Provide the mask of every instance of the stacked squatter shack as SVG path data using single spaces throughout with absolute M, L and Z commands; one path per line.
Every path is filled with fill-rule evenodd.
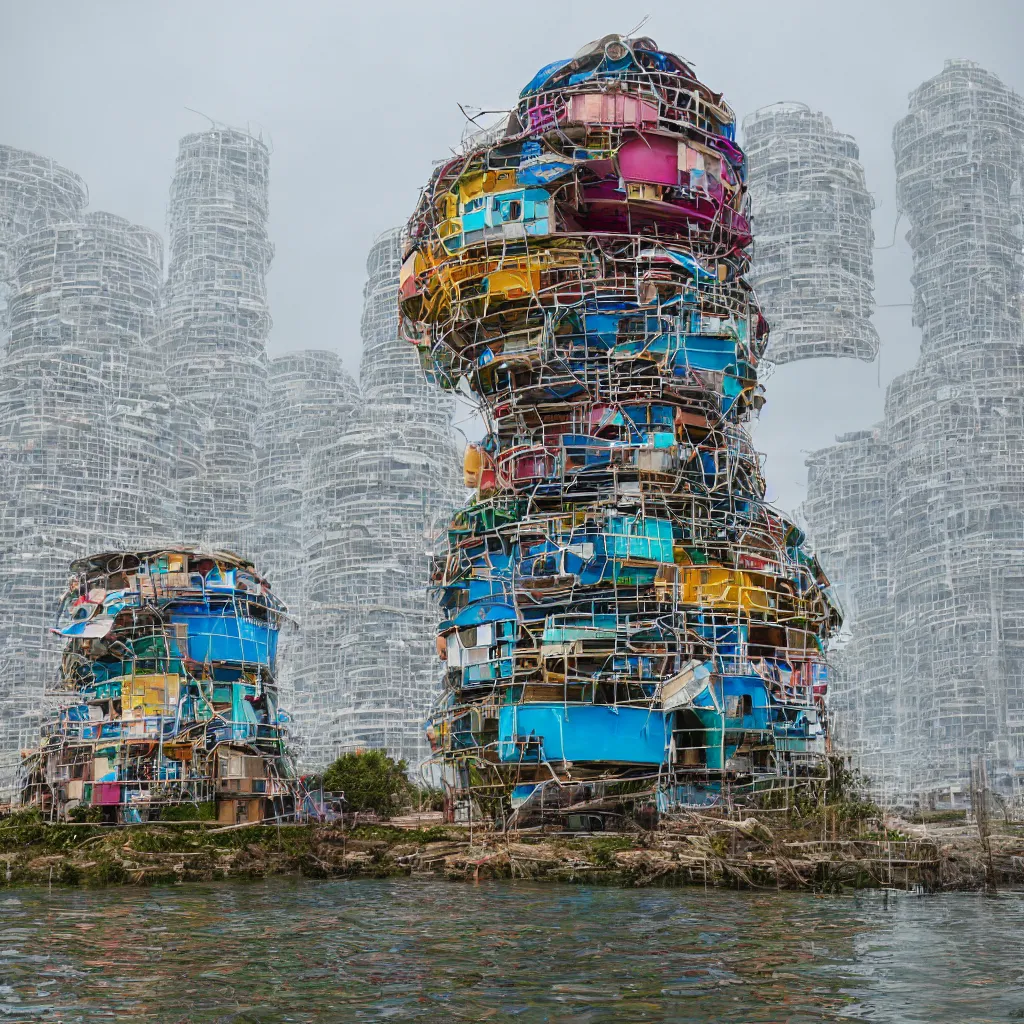
M 507 121 L 474 137 L 435 169 L 409 225 L 399 296 L 404 335 L 418 346 L 428 373 L 445 389 L 467 384 L 478 400 L 488 433 L 466 453 L 465 479 L 476 495 L 452 522 L 434 574 L 444 614 L 436 640 L 446 685 L 427 732 L 455 797 L 507 821 L 538 800 L 603 798 L 618 789 L 667 806 L 709 802 L 810 775 L 825 755 L 826 644 L 841 622 L 826 579 L 796 526 L 765 501 L 765 486 L 746 424 L 764 400 L 757 373 L 769 330 L 745 276 L 749 266 L 745 155 L 735 143 L 735 117 L 721 96 L 700 82 L 686 62 L 647 39 L 609 36 L 541 69 L 523 90 Z
M 63 819 L 80 807 L 98 809 L 105 820 L 131 822 L 167 817 L 212 816 L 225 824 L 291 815 L 297 782 L 286 740 L 287 715 L 279 708 L 275 672 L 277 640 L 285 609 L 250 562 L 230 553 L 175 549 L 98 554 L 75 561 L 54 631 L 65 640 L 58 685 L 59 706 L 44 721 L 41 746 L 24 757 L 22 803 L 39 807 L 49 819 Z

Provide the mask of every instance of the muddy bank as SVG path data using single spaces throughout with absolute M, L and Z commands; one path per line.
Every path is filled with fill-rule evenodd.
M 0 824 L 0 885 L 53 884 L 86 886 L 167 883 L 293 875 L 322 878 L 415 875 L 459 880 L 518 879 L 625 886 L 697 886 L 830 892 L 883 886 L 944 891 L 1024 886 L 1024 834 L 992 835 L 990 858 L 976 837 L 954 829 L 949 834 L 911 835 L 898 832 L 825 838 L 750 818 L 738 822 L 697 815 L 646 833 L 582 836 L 541 833 L 499 834 L 453 826 L 420 827 L 372 826 L 345 830 L 328 825 L 257 826 L 223 829 L 192 822 L 119 827 L 78 824 Z

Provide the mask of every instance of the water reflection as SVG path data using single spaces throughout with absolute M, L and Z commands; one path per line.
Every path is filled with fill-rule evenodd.
M 23 1021 L 297 1022 L 360 1021 L 555 1021 L 567 1024 L 646 1021 L 810 1024 L 823 1021 L 968 1022 L 1024 1020 L 1024 967 L 1021 962 L 1024 903 L 1019 896 L 882 897 L 824 898 L 792 894 L 757 895 L 695 890 L 612 890 L 517 884 L 469 885 L 416 880 L 327 882 L 274 880 L 267 882 L 103 891 L 21 890 L 0 899 L 0 1019 Z

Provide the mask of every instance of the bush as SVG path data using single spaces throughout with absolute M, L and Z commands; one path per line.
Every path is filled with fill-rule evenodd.
M 67 817 L 69 822 L 76 823 L 101 823 L 103 819 L 102 809 L 99 807 L 93 807 L 81 804 L 70 811 Z
M 81 873 L 77 867 L 69 861 L 64 861 L 61 865 L 58 872 L 58 881 L 62 884 L 72 886 L 77 886 L 81 884 Z
M 159 821 L 193 821 L 214 820 L 216 816 L 215 804 L 212 800 L 208 802 L 173 804 L 162 807 L 159 814 Z
M 46 835 L 48 826 L 43 822 L 42 816 L 37 808 L 26 808 L 12 813 L 0 822 L 0 851 L 11 851 L 42 841 Z
M 404 806 L 412 790 L 407 774 L 407 766 L 404 760 L 396 762 L 382 750 L 370 750 L 365 752 L 342 754 L 326 771 L 322 780 L 325 791 L 344 793 L 347 811 L 373 811 L 385 819 Z
M 967 819 L 967 810 L 948 810 L 934 811 L 920 810 L 913 813 L 912 817 L 914 821 L 928 824 L 937 823 L 947 823 L 952 822 L 965 823 Z
M 443 811 L 445 804 L 445 795 L 443 789 L 427 786 L 417 786 L 410 784 L 409 791 L 409 800 L 416 808 L 425 811 Z

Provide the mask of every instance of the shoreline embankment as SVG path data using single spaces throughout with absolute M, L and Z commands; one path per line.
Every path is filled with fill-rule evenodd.
M 993 833 L 985 843 L 967 828 L 895 830 L 857 835 L 812 835 L 805 829 L 758 820 L 692 815 L 643 832 L 577 835 L 541 830 L 509 833 L 450 825 L 382 824 L 351 827 L 323 824 L 210 827 L 207 823 L 173 822 L 126 826 L 0 822 L 0 885 L 8 887 L 39 884 L 81 886 L 144 885 L 287 876 L 339 878 L 411 876 L 475 882 L 487 879 L 516 879 L 613 886 L 699 886 L 709 888 L 827 892 L 879 888 L 915 889 L 933 892 L 1024 888 L 1024 829 Z

